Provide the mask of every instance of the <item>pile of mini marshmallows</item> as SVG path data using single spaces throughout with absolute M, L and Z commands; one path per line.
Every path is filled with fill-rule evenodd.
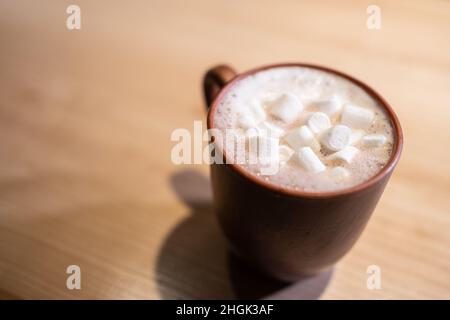
M 304 123 L 298 127 L 287 131 L 269 120 L 267 114 L 281 121 L 287 126 L 300 118 L 305 108 L 299 99 L 293 95 L 288 93 L 281 95 L 263 107 L 259 104 L 255 103 L 250 104 L 246 112 L 239 115 L 237 122 L 238 126 L 247 131 L 250 146 L 254 146 L 252 150 L 258 150 L 259 155 L 270 155 L 272 161 L 279 161 L 284 164 L 293 157 L 297 163 L 308 172 L 317 173 L 325 171 L 327 168 L 317 155 L 322 150 L 328 160 L 335 160 L 350 164 L 360 151 L 354 145 L 361 141 L 363 146 L 369 148 L 382 147 L 386 142 L 386 137 L 381 134 L 366 134 L 366 131 L 374 121 L 375 115 L 373 111 L 350 103 L 343 103 L 336 97 L 313 103 L 318 111 L 308 114 Z M 350 174 L 348 170 L 341 166 L 336 166 L 330 169 L 331 176 L 338 180 L 346 179 Z M 279 139 L 285 143 L 279 145 Z

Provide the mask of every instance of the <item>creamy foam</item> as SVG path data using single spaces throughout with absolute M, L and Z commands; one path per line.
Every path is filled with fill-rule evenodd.
M 312 192 L 329 191 L 343 189 L 362 183 L 377 174 L 386 164 L 390 158 L 393 146 L 393 129 L 389 117 L 373 98 L 362 88 L 350 81 L 337 75 L 316 69 L 304 67 L 280 67 L 258 72 L 237 82 L 226 93 L 215 111 L 214 126 L 224 133 L 228 129 L 248 128 L 265 123 L 279 130 L 280 142 L 284 153 L 290 147 L 295 153 L 287 162 L 281 161 L 277 173 L 272 175 L 261 174 L 261 164 L 252 164 L 247 161 L 238 165 L 258 178 L 272 184 L 289 189 Z M 297 128 L 308 125 L 315 130 L 325 130 L 321 127 L 341 125 L 344 120 L 353 125 L 356 123 L 342 118 L 342 110 L 331 110 L 335 106 L 344 107 L 350 104 L 369 110 L 374 117 L 365 129 L 351 127 L 351 147 L 360 150 L 349 164 L 333 154 L 338 150 L 330 150 L 322 141 L 326 131 L 314 134 L 320 145 L 310 145 L 320 160 L 326 169 L 320 172 L 311 172 L 301 165 L 296 156 L 300 151 L 287 142 L 287 135 Z M 273 102 L 284 94 L 297 98 L 302 106 L 301 111 L 295 119 L 277 111 L 273 113 Z M 319 119 L 313 123 L 309 122 L 313 113 L 318 111 L 325 111 L 329 114 L 330 124 Z M 339 101 L 339 104 L 320 105 L 325 101 Z M 227 156 L 234 154 L 229 147 L 225 146 Z M 218 149 L 224 147 L 221 143 L 217 142 Z M 371 135 L 382 135 L 380 139 Z M 245 149 L 248 153 L 248 144 Z

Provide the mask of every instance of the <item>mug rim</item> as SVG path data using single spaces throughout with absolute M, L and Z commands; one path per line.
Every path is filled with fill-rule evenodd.
M 233 163 L 226 163 L 226 151 L 222 149 L 224 164 L 228 166 L 235 172 L 252 182 L 267 190 L 281 194 L 296 197 L 319 199 L 338 197 L 359 192 L 367 189 L 378 183 L 392 172 L 399 160 L 402 151 L 403 143 L 403 135 L 400 123 L 395 113 L 389 103 L 377 92 L 371 87 L 364 82 L 343 72 L 327 67 L 319 65 L 306 63 L 280 63 L 278 64 L 272 64 L 254 68 L 238 74 L 229 81 L 220 91 L 214 99 L 209 109 L 207 117 L 207 128 L 210 129 L 214 128 L 214 117 L 217 107 L 225 94 L 239 81 L 258 72 L 270 69 L 286 67 L 299 67 L 310 68 L 327 72 L 334 74 L 350 81 L 362 88 L 381 106 L 388 115 L 393 125 L 395 133 L 392 153 L 387 163 L 378 173 L 367 180 L 351 187 L 332 191 L 316 192 L 310 192 L 290 189 L 270 183 L 258 178 L 247 171 L 237 164 Z

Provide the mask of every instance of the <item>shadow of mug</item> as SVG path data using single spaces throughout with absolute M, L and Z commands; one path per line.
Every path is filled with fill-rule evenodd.
M 200 173 L 190 170 L 183 170 L 173 174 L 170 179 L 171 186 L 179 199 L 186 204 L 190 211 L 188 217 L 176 226 L 166 238 L 158 256 L 156 270 L 156 279 L 162 299 L 318 299 L 327 286 L 331 278 L 332 271 L 302 279 L 293 284 L 284 283 L 264 275 L 236 257 L 227 250 L 227 244 L 217 223 L 216 217 L 213 211 L 211 189 L 209 180 Z

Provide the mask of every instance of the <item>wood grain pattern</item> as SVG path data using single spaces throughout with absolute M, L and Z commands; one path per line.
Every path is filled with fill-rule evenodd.
M 82 10 L 82 30 L 69 32 L 65 26 L 67 1 L 0 1 L 0 252 L 0 298 L 116 298 L 120 299 L 277 297 L 339 299 L 450 298 L 450 153 L 447 147 L 450 137 L 450 93 L 450 1 L 376 1 L 382 11 L 382 30 L 375 31 L 366 29 L 367 1 L 286 1 L 177 1 L 97 1 L 77 1 Z M 227 62 L 241 71 L 263 64 L 289 61 L 311 62 L 340 69 L 364 80 L 378 90 L 394 107 L 403 125 L 405 144 L 403 156 L 363 236 L 354 248 L 336 267 L 333 273 L 286 287 L 255 276 L 228 255 L 212 211 L 207 166 L 176 166 L 170 163 L 170 133 L 177 127 L 192 128 L 193 120 L 205 119 L 200 84 L 202 73 L 213 64 Z M 66 266 L 78 264 L 82 271 L 82 290 L 66 290 Z M 382 290 L 368 290 L 366 268 L 374 263 L 382 269 Z

